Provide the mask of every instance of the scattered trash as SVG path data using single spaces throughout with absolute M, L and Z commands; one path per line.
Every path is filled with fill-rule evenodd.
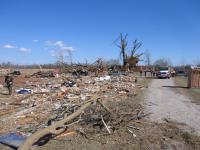
M 76 85 L 76 82 L 72 80 L 68 81 L 66 81 L 61 84 L 61 86 L 72 87 Z
M 19 94 L 29 94 L 33 93 L 33 90 L 30 89 L 26 89 L 22 88 L 16 91 L 18 95 Z
M 102 81 L 106 81 L 111 79 L 111 77 L 110 76 L 106 76 L 104 77 L 100 77 L 99 80 Z
M 87 76 L 88 74 L 89 73 L 85 70 L 77 70 L 73 72 L 72 73 L 73 76 L 79 76 L 77 77 L 83 76 Z
M 68 74 L 59 74 L 54 72 L 54 76 L 58 76 L 55 78 L 49 78 L 53 77 L 50 72 L 39 71 L 27 77 L 20 76 L 22 84 L 18 85 L 18 87 L 26 87 L 16 90 L 16 94 L 12 96 L 17 100 L 14 102 L 2 105 L 0 109 L 2 114 L 11 114 L 10 120 L 7 123 L 9 129 L 9 122 L 12 123 L 12 130 L 22 132 L 24 137 L 28 135 L 33 134 L 39 130 L 47 128 L 54 124 L 54 125 L 63 120 L 67 117 L 75 113 L 83 106 L 87 103 L 90 103 L 90 107 L 79 112 L 79 113 L 69 124 L 65 123 L 59 126 L 59 131 L 64 130 L 63 132 L 52 132 L 53 136 L 55 134 L 57 138 L 62 138 L 68 136 L 74 136 L 79 134 L 87 136 L 87 130 L 93 129 L 95 132 L 113 134 L 121 122 L 127 122 L 121 118 L 127 118 L 127 120 L 138 120 L 138 114 L 125 115 L 118 113 L 117 107 L 115 102 L 125 101 L 127 97 L 135 95 L 137 92 L 136 88 L 143 87 L 135 84 L 135 76 L 131 74 L 123 75 L 120 71 L 120 75 L 107 75 L 108 72 L 101 72 L 89 71 L 86 69 L 77 69 L 77 71 L 71 72 Z M 70 126 L 79 122 L 80 122 L 77 127 L 73 128 L 73 130 L 69 130 L 68 126 Z M 91 100 L 95 96 L 99 97 L 93 103 Z M 108 106 L 106 105 L 111 102 L 113 107 Z M 139 115 L 140 118 L 143 115 Z M 5 128 L 0 125 L 0 127 Z M 133 130 L 137 129 L 131 128 Z

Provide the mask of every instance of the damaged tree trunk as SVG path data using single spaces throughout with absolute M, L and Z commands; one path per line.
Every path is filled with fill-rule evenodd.
M 65 128 L 68 122 L 76 118 L 77 117 L 87 108 L 95 101 L 98 99 L 97 96 L 94 96 L 93 98 L 81 106 L 77 111 L 70 115 L 64 118 L 63 120 L 56 122 L 52 125 L 45 128 L 39 130 L 26 139 L 26 140 L 23 144 L 22 143 L 18 149 L 19 150 L 29 150 L 33 144 L 37 142 L 39 140 L 46 135 L 51 134 L 56 135 L 60 134 L 65 131 Z

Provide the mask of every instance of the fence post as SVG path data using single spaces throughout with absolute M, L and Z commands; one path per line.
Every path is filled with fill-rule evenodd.
M 192 81 L 192 69 L 190 68 L 188 72 L 188 88 L 191 88 L 192 84 L 191 86 L 192 82 L 191 79 Z

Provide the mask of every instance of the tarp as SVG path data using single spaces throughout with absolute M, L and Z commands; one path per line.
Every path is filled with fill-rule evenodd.
M 17 94 L 31 94 L 32 92 L 32 90 L 30 89 L 26 89 L 20 88 L 22 89 L 16 90 Z
M 1 135 L 0 136 L 0 143 L 7 145 L 14 148 L 18 148 L 26 139 L 26 137 L 19 133 L 7 133 L 9 134 Z

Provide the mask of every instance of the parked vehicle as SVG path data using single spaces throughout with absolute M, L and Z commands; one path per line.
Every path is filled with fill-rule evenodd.
M 163 67 L 159 67 L 159 71 L 157 71 L 156 75 L 158 78 L 162 78 L 166 79 L 166 78 L 170 79 L 171 75 L 170 71 L 170 67 L 166 66 L 161 66 Z

